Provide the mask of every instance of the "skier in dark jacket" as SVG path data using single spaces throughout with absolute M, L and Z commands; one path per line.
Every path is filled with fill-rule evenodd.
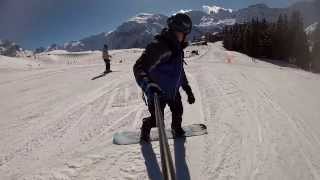
M 110 59 L 111 57 L 108 52 L 108 46 L 105 44 L 103 48 L 103 50 L 102 54 L 105 64 L 106 68 L 104 72 L 105 73 L 107 73 L 112 72 L 110 68 Z
M 150 142 L 150 131 L 152 127 L 156 127 L 156 123 L 154 105 L 153 99 L 154 93 L 158 93 L 159 97 L 161 111 L 164 112 L 165 105 L 168 105 L 172 113 L 172 123 L 171 125 L 172 131 L 176 137 L 182 137 L 185 133 L 181 126 L 182 121 L 183 107 L 179 90 L 181 86 L 188 96 L 188 102 L 192 105 L 195 101 L 195 99 L 191 88 L 186 77 L 183 65 L 184 63 L 184 53 L 183 49 L 187 46 L 186 37 L 191 31 L 192 25 L 191 19 L 185 14 L 178 13 L 167 20 L 168 28 L 163 29 L 161 33 L 155 37 L 154 41 L 148 45 L 142 55 L 137 61 L 133 69 L 136 80 L 139 85 L 147 96 L 148 108 L 151 116 L 143 119 L 143 123 L 141 129 L 141 134 L 140 138 L 141 142 Z

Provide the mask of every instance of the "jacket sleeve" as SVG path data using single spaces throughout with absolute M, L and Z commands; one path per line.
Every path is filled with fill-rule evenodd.
M 136 62 L 133 68 L 134 75 L 136 80 L 138 84 L 145 92 L 148 90 L 149 86 L 152 82 L 152 80 L 149 76 L 149 72 L 154 68 L 160 63 L 162 59 L 169 55 L 171 55 L 171 52 L 166 48 L 158 42 L 153 42 L 147 46 L 145 50 L 142 54 L 141 56 Z
M 109 59 L 110 56 L 109 55 L 107 50 L 103 49 L 103 54 L 102 52 L 103 59 Z
M 191 86 L 190 86 L 186 75 L 184 70 L 183 68 L 182 74 L 182 78 L 181 76 L 182 80 L 182 87 L 183 89 L 186 93 L 188 95 L 192 94 L 192 91 Z

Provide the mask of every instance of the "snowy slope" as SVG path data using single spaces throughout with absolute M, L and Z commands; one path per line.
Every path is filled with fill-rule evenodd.
M 0 54 L 0 72 L 3 71 L 20 70 L 29 70 L 33 68 L 37 68 L 41 65 L 39 64 L 41 63 L 33 61 L 32 59 L 20 58 L 13 57 L 1 56 Z
M 7 71 L 0 68 L 0 179 L 77 180 L 97 179 L 101 180 L 120 179 L 160 179 L 160 163 L 159 146 L 156 141 L 150 146 L 131 145 L 127 146 L 117 146 L 112 144 L 112 133 L 123 130 L 139 130 L 141 119 L 148 114 L 133 76 L 132 71 L 133 64 L 142 51 L 138 49 L 112 51 L 112 68 L 115 72 L 94 80 L 90 79 L 99 75 L 104 69 L 103 61 L 95 54 L 76 57 L 77 63 L 56 65 L 25 71 Z M 184 107 L 184 124 L 197 123 L 205 123 L 208 127 L 209 135 L 180 140 L 169 141 L 179 179 L 199 179 L 204 180 L 219 179 L 266 179 L 283 180 L 320 179 L 320 173 L 320 120 L 320 76 L 301 70 L 283 67 L 259 61 L 255 64 L 245 55 L 224 50 L 220 42 L 208 46 L 190 47 L 187 51 L 199 49 L 201 56 L 193 56 L 187 59 L 186 72 L 196 97 L 196 104 L 191 106 L 186 103 L 186 95 L 182 92 Z M 170 127 L 170 114 L 167 109 L 165 117 L 166 125 Z M 65 61 L 65 56 L 54 55 L 57 60 Z

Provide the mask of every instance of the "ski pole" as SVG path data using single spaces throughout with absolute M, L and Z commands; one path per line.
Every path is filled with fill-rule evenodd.
M 162 172 L 165 180 L 175 180 L 175 171 L 173 165 L 173 163 L 169 146 L 167 137 L 165 132 L 164 117 L 163 113 L 160 108 L 160 105 L 158 95 L 157 93 L 154 93 L 154 97 L 155 111 L 156 121 L 158 129 L 159 138 L 160 148 L 161 161 L 162 167 Z

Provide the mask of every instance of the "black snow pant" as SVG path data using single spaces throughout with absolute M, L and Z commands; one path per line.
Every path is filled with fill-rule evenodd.
M 110 59 L 104 59 L 105 64 L 106 68 L 105 72 L 106 71 L 110 71 Z
M 180 93 L 178 92 L 174 100 L 167 100 L 165 101 L 160 99 L 159 101 L 162 114 L 164 114 L 164 110 L 166 106 L 167 105 L 168 105 L 172 113 L 172 119 L 171 128 L 173 128 L 173 129 L 181 127 L 183 111 L 183 107 Z M 144 118 L 144 123 L 146 123 L 147 127 L 152 128 L 152 127 L 156 127 L 155 108 L 153 101 L 153 100 L 148 102 L 148 109 L 151 115 L 150 117 Z

